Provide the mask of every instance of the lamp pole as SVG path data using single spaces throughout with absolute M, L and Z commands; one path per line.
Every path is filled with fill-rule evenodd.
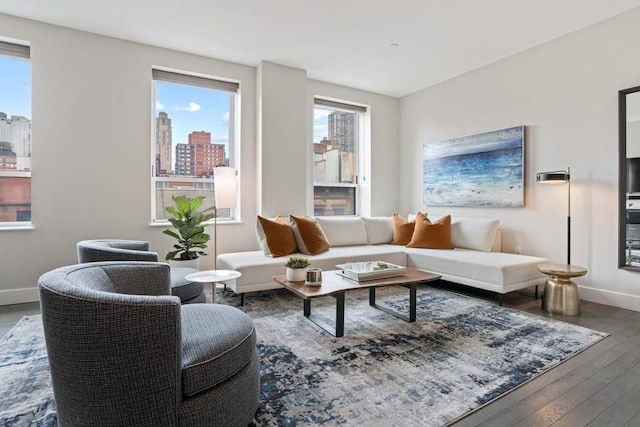
M 567 221 L 567 265 L 571 265 L 571 180 L 570 167 L 567 167 L 567 173 L 568 195 L 568 200 L 567 204 L 568 208 Z

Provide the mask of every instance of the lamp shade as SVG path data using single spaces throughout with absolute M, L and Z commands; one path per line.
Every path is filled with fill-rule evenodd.
M 559 171 L 541 172 L 536 175 L 536 182 L 544 184 L 562 184 L 568 182 L 570 178 L 569 172 L 562 170 Z
M 629 193 L 635 193 L 640 192 L 640 157 L 635 158 L 627 158 L 627 180 L 628 178 L 627 191 Z
M 217 209 L 231 208 L 235 208 L 237 199 L 236 190 L 236 172 L 234 168 L 230 167 L 213 167 L 214 179 L 214 195 L 215 205 Z

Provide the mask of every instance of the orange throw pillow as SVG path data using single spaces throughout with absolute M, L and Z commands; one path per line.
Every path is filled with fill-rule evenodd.
M 321 227 L 315 219 L 307 216 L 303 218 L 290 215 L 291 226 L 297 245 L 299 251 L 304 254 L 311 255 L 315 255 L 327 251 L 329 248 L 329 243 Z
M 288 218 L 278 216 L 273 220 L 257 215 L 256 233 L 260 244 L 265 255 L 272 257 L 281 257 L 296 252 L 297 246 Z
M 393 239 L 390 244 L 406 246 L 411 240 L 413 233 L 414 233 L 415 221 L 408 221 L 404 218 L 394 213 L 393 218 Z
M 416 218 L 414 232 L 410 242 L 405 246 L 415 248 L 444 249 L 453 249 L 451 242 L 451 216 L 449 215 L 443 217 L 432 223 L 425 214 L 419 213 Z

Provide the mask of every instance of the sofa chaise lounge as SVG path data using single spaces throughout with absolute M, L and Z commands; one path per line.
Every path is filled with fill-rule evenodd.
M 467 218 L 454 218 L 451 227 L 451 239 L 454 250 L 412 248 L 389 244 L 393 239 L 393 217 L 357 217 L 316 217 L 329 243 L 329 250 L 313 256 L 296 253 L 289 255 L 309 258 L 313 267 L 329 270 L 336 269 L 336 264 L 367 261 L 382 261 L 404 266 L 414 267 L 441 275 L 444 280 L 497 293 L 501 305 L 503 294 L 535 286 L 545 282 L 546 276 L 539 272 L 535 266 L 548 260 L 546 258 L 501 252 L 501 234 L 498 220 Z M 220 254 L 217 258 L 218 268 L 238 271 L 243 274 L 240 278 L 225 283 L 230 289 L 241 296 L 241 305 L 244 304 L 244 293 L 280 288 L 272 277 L 284 274 L 286 257 L 271 258 L 262 251 L 243 252 Z

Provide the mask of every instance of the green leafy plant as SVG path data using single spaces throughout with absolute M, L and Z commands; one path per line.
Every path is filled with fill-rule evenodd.
M 286 264 L 285 265 L 286 267 L 294 269 L 298 269 L 305 268 L 311 265 L 310 261 L 306 258 L 296 257 L 290 257 Z
M 166 208 L 166 211 L 174 217 L 168 220 L 178 232 L 166 229 L 162 232 L 176 239 L 177 243 L 172 246 L 175 250 L 168 252 L 164 260 L 191 260 L 196 259 L 200 256 L 208 255 L 202 250 L 207 248 L 207 243 L 211 237 L 204 230 L 204 224 L 216 215 L 210 212 L 216 208 L 212 207 L 203 210 L 199 210 L 203 200 L 203 196 L 197 196 L 193 198 L 189 198 L 185 196 L 174 196 L 173 199 L 175 206 Z

